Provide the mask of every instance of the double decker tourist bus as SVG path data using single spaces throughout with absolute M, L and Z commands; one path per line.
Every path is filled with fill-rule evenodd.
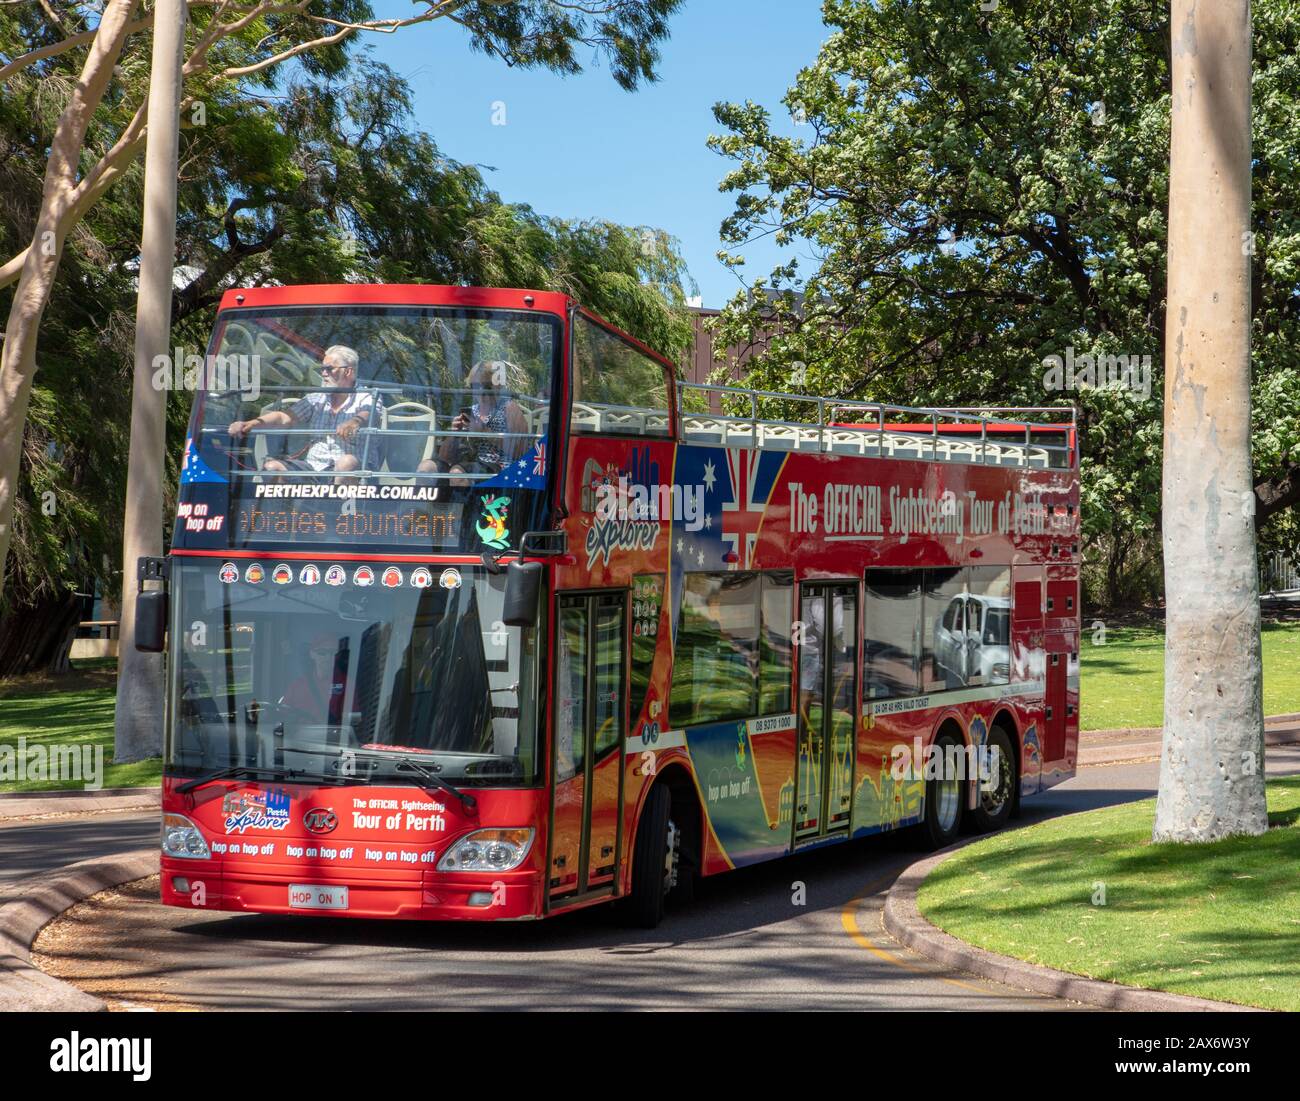
M 1076 765 L 1079 599 L 1077 443 L 1073 410 L 922 409 L 682 383 L 669 362 L 559 293 L 454 287 L 349 285 L 260 288 L 225 293 L 189 426 L 171 554 L 141 561 L 136 646 L 167 652 L 161 887 L 164 902 L 189 908 L 429 919 L 524 920 L 616 899 L 631 921 L 652 927 L 700 876 L 905 826 L 931 847 L 1002 825 L 1024 797 L 1072 776 Z

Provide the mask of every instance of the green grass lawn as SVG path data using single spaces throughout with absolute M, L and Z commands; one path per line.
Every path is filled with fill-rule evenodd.
M 114 711 L 115 661 L 76 662 L 74 672 L 62 677 L 17 678 L 0 684 L 0 746 L 12 746 L 16 752 L 19 736 L 25 738 L 29 750 L 37 745 L 100 746 L 103 752 L 102 786 L 106 788 L 151 785 L 160 783 L 161 757 L 123 765 L 112 764 Z M 15 780 L 0 778 L 0 792 L 50 790 L 82 787 L 81 782 Z
M 967 847 L 938 867 L 921 888 L 918 905 L 928 920 L 960 939 L 995 952 L 1096 979 L 1283 1010 L 1300 1010 L 1300 843 L 1300 777 L 1268 784 L 1270 832 L 1258 838 L 1233 838 L 1206 845 L 1150 844 L 1155 800 L 1146 800 L 1002 833 Z M 1105 905 L 1093 904 L 1099 884 L 1104 884 Z
M 1162 726 L 1164 639 L 1163 630 L 1157 627 L 1117 627 L 1106 629 L 1104 645 L 1094 644 L 1094 632 L 1085 629 L 1080 642 L 1080 718 L 1083 731 L 1137 727 L 1158 727 Z M 1266 715 L 1300 712 L 1300 622 L 1265 623 L 1262 635 L 1264 679 L 1264 707 Z

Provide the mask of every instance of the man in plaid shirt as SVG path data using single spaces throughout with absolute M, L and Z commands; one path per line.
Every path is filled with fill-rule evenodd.
M 376 408 L 374 395 L 354 391 L 359 358 L 355 350 L 343 345 L 333 345 L 322 356 L 321 374 L 324 386 L 339 393 L 314 392 L 307 395 L 288 409 L 268 411 L 248 421 L 237 421 L 228 426 L 231 437 L 240 439 L 253 429 L 267 427 L 303 427 L 320 433 L 305 450 L 299 450 L 294 456 L 268 457 L 263 462 L 263 469 L 276 472 L 301 471 L 348 473 L 360 467 L 360 444 L 357 432 L 368 424 Z

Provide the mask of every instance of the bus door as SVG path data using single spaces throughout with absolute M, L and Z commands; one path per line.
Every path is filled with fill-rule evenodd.
M 619 857 L 625 701 L 625 592 L 617 592 L 560 596 L 557 637 L 554 748 L 551 758 L 552 802 L 549 841 L 549 900 L 556 903 L 597 891 L 612 891 Z
M 799 727 L 796 768 L 795 843 L 848 830 L 851 815 L 855 748 L 858 655 L 857 650 L 857 587 L 855 583 L 804 583 L 800 594 Z

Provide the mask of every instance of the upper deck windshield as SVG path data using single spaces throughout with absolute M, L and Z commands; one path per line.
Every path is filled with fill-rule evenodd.
M 288 779 L 411 784 L 414 763 L 456 785 L 534 783 L 537 776 L 537 631 L 502 624 L 505 577 L 466 567 L 252 561 L 223 564 L 219 559 L 175 560 L 173 573 L 174 637 L 179 641 L 172 669 L 171 725 L 165 753 L 169 771 L 195 777 L 230 768 L 266 770 Z
M 199 394 L 183 473 L 180 517 L 177 545 L 199 547 L 332 542 L 477 551 L 515 548 L 541 502 L 552 389 L 559 368 L 562 323 L 555 315 L 518 310 L 435 307 L 332 306 L 231 309 L 220 316 L 208 362 L 206 390 Z M 228 516 L 216 538 L 207 521 L 219 511 Z

